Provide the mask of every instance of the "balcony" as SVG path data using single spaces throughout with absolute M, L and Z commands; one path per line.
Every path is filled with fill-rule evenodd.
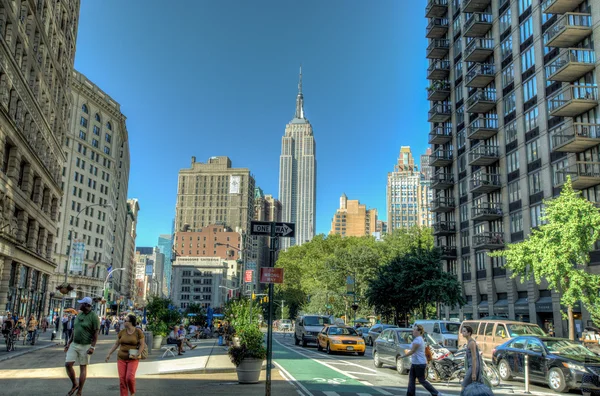
M 482 62 L 486 60 L 489 56 L 493 54 L 494 40 L 490 38 L 476 38 L 471 41 L 467 46 L 464 53 L 465 61 L 472 62 Z
M 456 259 L 457 257 L 457 250 L 456 246 L 440 246 L 441 254 L 441 258 L 444 259 Z
M 454 221 L 439 221 L 433 223 L 433 235 L 441 236 L 445 236 L 455 234 L 456 232 L 456 226 Z
M 594 108 L 598 105 L 598 89 L 596 86 L 582 85 L 567 85 L 550 97 L 548 99 L 548 111 L 551 116 L 574 117 Z
M 544 0 L 541 5 L 542 9 L 542 12 L 546 13 L 555 14 L 563 14 L 573 10 L 581 4 L 585 0 Z
M 433 175 L 431 179 L 431 188 L 442 190 L 440 189 L 446 189 L 454 186 L 454 177 L 452 173 L 446 173 L 438 172 Z
M 478 234 L 473 235 L 472 240 L 472 244 L 474 248 L 479 249 L 498 249 L 504 247 L 504 237 L 503 233 L 493 232 L 483 232 Z
M 439 59 L 443 58 L 448 55 L 449 49 L 449 39 L 433 39 L 428 46 L 426 56 L 429 59 Z
M 426 31 L 426 37 L 431 39 L 440 38 L 444 37 L 447 33 L 449 28 L 448 19 L 444 18 L 433 18 L 428 25 Z
M 427 99 L 430 101 L 442 101 L 446 99 L 450 96 L 450 83 L 447 81 L 435 81 L 427 88 L 428 94 Z
M 494 136 L 498 133 L 498 120 L 494 118 L 479 116 L 471 122 L 467 129 L 467 138 L 470 139 L 485 140 L 490 138 Z
M 429 18 L 442 17 L 447 14 L 448 6 L 448 0 L 429 0 L 428 4 L 426 7 L 426 17 Z
M 465 37 L 483 37 L 491 29 L 492 25 L 492 14 L 479 12 L 473 12 L 467 19 L 464 25 L 463 29 Z
M 462 11 L 466 13 L 478 12 L 482 12 L 483 11 L 491 4 L 491 0 L 465 0 L 463 3 Z
M 429 144 L 444 144 L 450 142 L 452 139 L 452 127 L 438 126 L 433 128 L 433 130 L 429 134 Z
M 468 98 L 466 104 L 467 112 L 472 113 L 486 113 L 492 110 L 496 107 L 496 89 L 478 89 L 475 93 Z
M 546 75 L 549 80 L 567 82 L 574 82 L 585 74 L 591 71 L 595 68 L 595 51 L 590 49 L 570 48 L 569 49 L 562 51 L 557 58 L 546 67 Z
M 451 116 L 451 106 L 447 104 L 437 104 L 428 112 L 428 122 L 445 122 L 449 120 Z
M 436 60 L 428 67 L 427 74 L 427 79 L 432 80 L 444 80 L 448 78 L 450 73 L 450 62 L 446 60 Z
M 499 147 L 491 145 L 478 144 L 469 151 L 468 162 L 469 166 L 487 166 L 492 164 L 498 161 L 500 156 L 499 153 Z
M 570 165 L 556 172 L 564 173 L 564 178 L 566 181 L 567 176 L 571 176 L 572 185 L 574 189 L 583 189 L 595 186 L 600 184 L 600 162 L 589 162 L 578 161 L 574 165 Z
M 470 181 L 470 189 L 471 193 L 487 193 L 495 191 L 501 189 L 501 183 L 500 174 L 478 172 L 474 173 Z
M 450 165 L 453 160 L 452 150 L 445 150 L 439 149 L 434 151 L 432 155 L 429 156 L 429 165 L 432 166 L 437 166 L 437 167 Z
M 478 63 L 467 72 L 465 85 L 468 87 L 482 88 L 488 85 L 495 80 L 495 73 L 496 73 L 494 64 L 484 64 Z
M 561 16 L 544 34 L 544 42 L 546 46 L 551 47 L 568 48 L 573 47 L 584 39 L 592 34 L 592 25 L 591 14 L 587 13 L 572 13 L 568 12 Z
M 472 208 L 472 214 L 471 219 L 475 221 L 490 221 L 494 220 L 501 219 L 503 215 L 502 208 L 502 204 L 500 203 L 484 202 L 475 207 Z
M 441 213 L 453 211 L 456 207 L 454 198 L 450 197 L 439 197 L 432 200 L 430 210 L 432 212 L 437 212 Z
M 553 151 L 576 153 L 579 153 L 596 146 L 600 144 L 600 124 L 579 123 L 567 122 L 559 125 L 549 131 L 552 141 Z

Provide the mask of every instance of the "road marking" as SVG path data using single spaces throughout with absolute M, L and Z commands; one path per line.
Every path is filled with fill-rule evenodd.
M 359 381 L 363 384 L 368 386 L 372 386 L 374 385 L 368 382 L 369 381 L 361 380 L 363 381 Z
M 308 396 L 314 396 L 311 392 L 298 381 L 286 370 L 278 363 L 277 362 L 273 362 L 278 368 L 281 372 L 284 377 L 284 379 L 286 375 L 289 379 L 285 379 L 292 384 L 292 385 L 296 387 L 297 392 L 302 395 L 303 395 L 298 388 L 298 387 L 302 389 Z
M 371 394 L 367 393 L 358 393 L 357 396 L 372 396 Z
M 356 374 L 370 376 L 376 376 L 379 374 L 377 373 L 373 373 L 359 372 L 355 372 L 347 371 L 346 373 Z
M 316 377 L 318 378 L 313 378 L 313 381 L 319 382 L 330 383 L 328 384 L 338 385 L 347 381 L 344 379 L 338 378 L 328 379 L 320 378 Z
M 323 395 L 324 394 L 327 396 L 338 396 L 340 395 L 336 392 L 330 391 L 323 391 Z
M 373 387 L 373 389 L 377 390 L 379 392 L 384 395 L 389 396 L 391 395 L 392 396 L 395 394 L 388 392 L 381 388 L 377 387 Z

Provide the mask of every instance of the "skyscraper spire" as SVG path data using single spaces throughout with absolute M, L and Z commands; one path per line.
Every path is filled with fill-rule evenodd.
M 296 107 L 295 118 L 301 119 L 305 119 L 303 105 L 302 83 L 302 66 L 300 65 L 299 79 L 298 88 L 298 92 L 297 96 Z

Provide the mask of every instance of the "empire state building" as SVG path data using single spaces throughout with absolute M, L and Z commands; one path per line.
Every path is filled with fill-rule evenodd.
M 282 250 L 294 245 L 300 245 L 311 240 L 315 234 L 316 204 L 316 149 L 312 126 L 304 114 L 302 86 L 302 69 L 300 68 L 298 91 L 294 118 L 286 125 L 285 134 L 282 138 L 282 149 L 280 159 L 279 192 L 279 199 L 282 205 L 282 221 L 296 223 L 295 238 L 281 238 L 281 244 Z

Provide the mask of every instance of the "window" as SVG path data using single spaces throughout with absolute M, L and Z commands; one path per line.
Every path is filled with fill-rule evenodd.
M 111 143 L 111 141 L 112 139 L 110 134 L 106 133 L 105 136 L 105 140 L 107 143 Z
M 460 215 L 460 221 L 462 222 L 469 221 L 469 213 L 467 204 L 462 204 L 459 209 Z
M 82 116 L 80 120 L 80 125 L 84 127 L 87 127 L 88 123 L 87 119 L 86 118 Z
M 453 44 L 453 51 L 454 57 L 455 57 L 462 52 L 462 39 L 458 38 Z
M 500 33 L 502 33 L 511 27 L 512 22 L 511 13 L 511 9 L 509 6 L 508 9 L 500 16 L 499 21 Z
M 98 148 L 98 141 L 96 139 L 92 139 L 92 146 Z
M 88 108 L 86 104 L 83 104 L 82 107 L 82 112 L 86 114 L 88 114 Z
M 463 99 L 463 88 L 462 81 L 461 83 L 455 86 L 455 93 L 454 91 L 455 97 L 455 103 L 456 103 Z
M 564 159 L 562 160 L 557 162 L 553 164 L 552 163 L 553 179 L 553 185 L 556 186 L 563 184 L 566 179 L 565 175 L 566 174 L 562 172 L 562 169 L 568 166 L 568 159 Z
M 534 66 L 535 60 L 534 47 L 530 46 L 526 51 L 521 54 L 521 71 L 524 72 L 528 70 L 532 67 Z
M 507 169 L 507 173 L 511 173 L 515 171 L 519 170 L 519 154 L 518 150 L 506 155 Z
M 521 199 L 520 192 L 520 185 L 518 180 L 508 184 L 508 186 L 509 202 L 513 202 L 517 201 Z
M 95 120 L 99 122 L 101 122 L 101 119 L 99 114 L 97 112 L 95 115 Z
M 466 247 L 470 246 L 469 233 L 468 229 L 467 230 L 461 231 L 461 247 Z
M 464 155 L 459 156 L 457 160 L 457 164 L 459 173 L 465 171 L 467 168 L 466 154 L 462 154 Z
M 534 129 L 538 126 L 538 107 L 536 106 L 528 110 L 524 115 L 524 122 L 525 132 L 528 132 Z
M 455 115 L 456 119 L 456 124 L 459 124 L 464 122 L 464 106 L 460 106 L 460 107 L 456 109 Z
M 79 135 L 79 136 L 82 140 L 86 140 L 86 132 L 82 131 L 81 129 Z
M 98 136 L 100 135 L 100 130 L 98 126 L 94 126 L 93 129 L 93 133 Z
M 459 33 L 461 30 L 461 22 L 462 24 L 461 18 L 455 18 L 453 22 L 453 31 L 455 35 Z
M 455 80 L 462 76 L 462 68 L 463 62 L 459 61 L 454 64 L 454 78 Z
M 538 204 L 530 207 L 530 213 L 531 227 L 538 227 L 544 223 L 541 218 L 542 216 L 542 204 Z
M 112 126 L 110 122 L 107 122 L 106 126 L 108 130 L 112 130 Z
M 504 97 L 503 100 L 503 115 L 506 116 L 510 114 L 514 111 L 516 110 L 516 102 L 515 93 L 514 91 Z
M 501 42 L 500 50 L 501 58 L 502 61 L 506 59 L 511 55 L 512 55 L 512 36 L 509 35 L 506 39 Z
M 539 171 L 528 176 L 529 192 L 530 195 L 532 195 L 542 191 L 541 184 L 541 172 Z
M 519 15 L 521 15 L 530 7 L 531 7 L 532 0 L 518 0 L 519 8 Z
M 466 134 L 464 129 L 457 133 L 457 146 L 459 149 L 465 146 L 466 144 Z
M 510 214 L 510 232 L 513 233 L 523 231 L 522 212 L 523 211 L 519 211 L 514 213 Z
M 486 269 L 485 266 L 485 260 L 486 254 L 484 253 L 476 253 L 475 258 L 477 271 L 481 271 Z
M 521 45 L 523 43 L 533 35 L 533 29 L 532 18 L 530 15 L 520 26 L 520 41 Z
M 537 94 L 536 76 L 535 75 L 523 83 L 523 98 L 524 102 L 528 102 L 530 99 L 534 98 Z
M 539 157 L 538 143 L 538 139 L 536 139 L 526 145 L 527 158 L 527 162 L 530 163 L 535 161 L 540 158 Z
M 502 71 L 501 75 L 502 83 L 502 88 L 506 88 L 509 85 L 514 82 L 514 64 L 512 63 L 505 67 Z

